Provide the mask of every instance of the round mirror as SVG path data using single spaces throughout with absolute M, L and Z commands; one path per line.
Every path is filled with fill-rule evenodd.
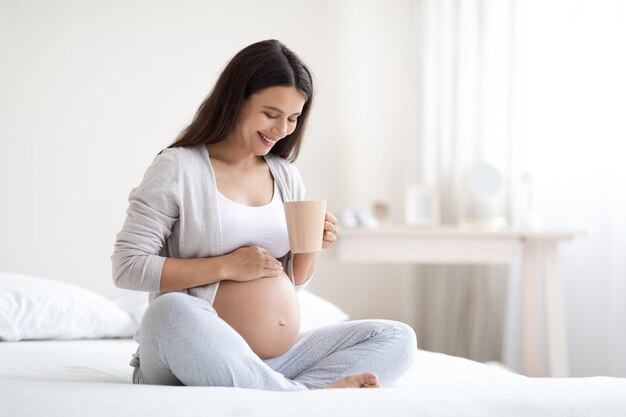
M 466 178 L 468 188 L 470 191 L 478 194 L 487 196 L 497 194 L 500 189 L 502 181 L 501 175 L 497 168 L 487 163 L 477 163 L 468 170 Z

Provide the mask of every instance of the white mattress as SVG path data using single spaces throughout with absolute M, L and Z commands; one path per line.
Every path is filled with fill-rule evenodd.
M 229 388 L 132 385 L 130 381 L 132 370 L 128 363 L 137 345 L 130 339 L 107 340 L 0 342 L 0 415 L 5 416 L 152 416 L 291 416 L 451 416 L 626 416 L 626 379 L 603 377 L 562 379 L 526 378 L 501 369 L 460 358 L 420 350 L 416 365 L 395 387 L 380 389 L 344 389 L 289 393 Z

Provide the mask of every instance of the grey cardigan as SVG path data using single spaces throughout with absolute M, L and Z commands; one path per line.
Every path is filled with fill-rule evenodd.
M 165 148 L 154 160 L 147 170 L 140 185 L 132 190 L 128 198 L 129 204 L 126 219 L 121 230 L 117 235 L 113 253 L 111 257 L 113 280 L 117 287 L 133 290 L 150 292 L 149 303 L 161 295 L 160 288 L 161 272 L 166 258 L 204 258 L 224 255 L 223 248 L 215 177 L 206 145 L 189 147 Z M 304 200 L 305 190 L 301 176 L 295 165 L 274 154 L 264 156 L 284 202 Z M 219 286 L 219 282 L 180 291 L 206 300 L 212 304 Z M 281 260 L 286 273 L 294 284 L 292 252 L 288 252 Z M 303 289 L 304 285 L 296 286 L 297 290 Z

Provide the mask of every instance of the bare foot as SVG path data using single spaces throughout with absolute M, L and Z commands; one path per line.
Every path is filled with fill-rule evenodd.
M 380 388 L 380 385 L 378 377 L 376 374 L 367 372 L 366 373 L 350 376 L 345 377 L 334 382 L 326 386 L 325 388 Z

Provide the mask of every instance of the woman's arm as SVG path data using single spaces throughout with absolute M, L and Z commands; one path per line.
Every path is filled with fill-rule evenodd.
M 112 277 L 115 285 L 120 288 L 141 291 L 158 291 L 160 278 L 166 258 L 159 254 L 179 218 L 180 210 L 179 185 L 179 163 L 176 150 L 167 148 L 157 155 L 147 170 L 139 186 L 133 189 L 129 195 L 127 214 L 122 230 L 117 234 L 112 257 Z
M 159 291 L 163 292 L 170 291 L 177 291 L 185 289 L 210 284 L 226 278 L 225 269 L 226 263 L 225 256 L 217 256 L 219 257 L 189 259 L 167 258 L 162 269 Z
M 268 277 L 278 276 L 283 270 L 282 264 L 278 261 L 266 250 L 257 246 L 241 247 L 226 255 L 207 258 L 185 259 L 167 258 L 161 271 L 160 284 L 160 291 L 175 291 L 209 284 L 223 280 L 248 281 Z
M 310 253 L 299 253 L 294 255 L 293 266 L 294 280 L 294 284 L 298 286 L 302 285 L 312 277 L 315 271 L 317 259 L 317 252 Z M 333 245 L 336 241 L 338 232 L 337 219 L 330 213 L 326 211 L 324 226 L 322 248 L 327 249 Z
M 312 277 L 315 271 L 317 259 L 317 252 L 311 253 L 302 253 L 294 254 L 293 266 L 294 280 L 294 284 L 298 286 L 302 285 Z

